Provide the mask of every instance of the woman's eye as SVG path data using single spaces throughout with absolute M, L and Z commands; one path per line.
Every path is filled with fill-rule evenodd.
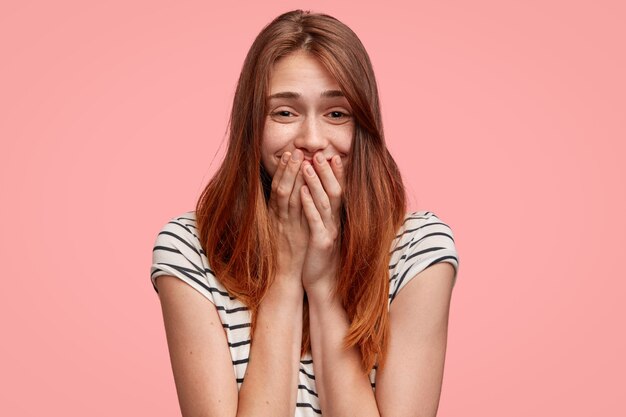
M 348 116 L 347 114 L 340 111 L 333 111 L 329 113 L 332 115 L 340 115 L 332 118 L 338 119 L 347 117 Z
M 349 116 L 348 114 L 340 111 L 332 111 L 328 114 L 331 115 L 331 119 L 339 120 L 342 119 L 348 118 Z M 285 110 L 281 110 L 272 113 L 273 116 L 284 117 L 288 118 L 294 115 L 293 114 L 293 113 L 289 111 Z
M 287 115 L 292 113 L 290 111 L 282 110 L 283 111 L 278 111 L 273 113 L 273 115 L 277 116 L 286 117 L 290 117 Z

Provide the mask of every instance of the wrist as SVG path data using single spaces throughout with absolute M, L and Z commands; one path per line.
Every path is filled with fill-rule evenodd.
M 303 288 L 307 295 L 307 300 L 312 301 L 318 299 L 325 300 L 329 299 L 334 295 L 335 285 L 335 281 L 330 279 L 322 279 L 320 278 L 313 282 L 304 284 Z
M 288 296 L 290 295 L 299 296 L 304 296 L 304 288 L 300 276 L 293 274 L 277 274 L 270 287 L 273 291 L 277 291 Z

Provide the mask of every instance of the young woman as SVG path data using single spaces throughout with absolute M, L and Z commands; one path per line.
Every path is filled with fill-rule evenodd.
M 297 10 L 279 16 L 262 30 L 248 52 L 236 90 L 231 116 L 228 150 L 221 166 L 202 194 L 195 209 L 172 218 L 159 232 L 154 246 L 150 280 L 159 295 L 178 398 L 183 416 L 273 417 L 288 416 L 435 416 L 438 407 L 446 347 L 449 305 L 459 263 L 451 229 L 431 211 L 406 212 L 405 194 L 399 171 L 385 145 L 376 83 L 369 57 L 358 37 L 346 26 L 331 16 Z

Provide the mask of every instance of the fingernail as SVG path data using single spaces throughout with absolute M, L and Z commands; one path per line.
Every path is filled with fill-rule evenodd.
M 335 156 L 335 164 L 339 167 L 341 167 L 342 163 L 341 161 L 341 157 L 339 156 Z
M 323 155 L 321 154 L 317 154 L 316 157 L 317 162 L 321 164 L 322 163 L 326 160 L 325 159 Z
M 287 163 L 290 157 L 291 156 L 289 152 L 285 152 L 285 154 L 284 152 L 281 159 L 283 163 Z
M 301 155 L 302 153 L 299 151 L 297 150 L 291 155 L 291 159 L 295 162 L 300 161 Z
M 304 193 L 308 195 L 310 195 L 310 194 L 309 190 L 307 186 L 304 186 L 303 189 Z
M 311 165 L 307 165 L 305 169 L 308 175 L 312 177 L 316 174 L 315 173 Z

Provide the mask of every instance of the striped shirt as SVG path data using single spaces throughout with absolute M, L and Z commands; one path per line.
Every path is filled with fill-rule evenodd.
M 243 303 L 230 295 L 211 270 L 197 235 L 195 211 L 188 211 L 172 219 L 162 227 L 156 238 L 152 252 L 151 279 L 154 290 L 158 293 L 156 278 L 163 275 L 175 276 L 187 283 L 215 305 L 227 338 L 238 389 L 241 388 L 248 361 L 250 349 L 250 313 Z M 448 262 L 455 267 L 454 284 L 456 282 L 459 260 L 455 245 L 451 228 L 432 212 L 426 211 L 418 211 L 407 214 L 404 221 L 391 245 L 390 271 L 389 306 L 402 288 L 417 274 L 429 266 L 439 262 Z M 311 354 L 307 353 L 300 362 L 297 402 L 295 417 L 319 417 L 321 413 L 319 398 L 316 390 L 314 369 Z M 375 390 L 376 366 L 370 373 L 370 384 Z

